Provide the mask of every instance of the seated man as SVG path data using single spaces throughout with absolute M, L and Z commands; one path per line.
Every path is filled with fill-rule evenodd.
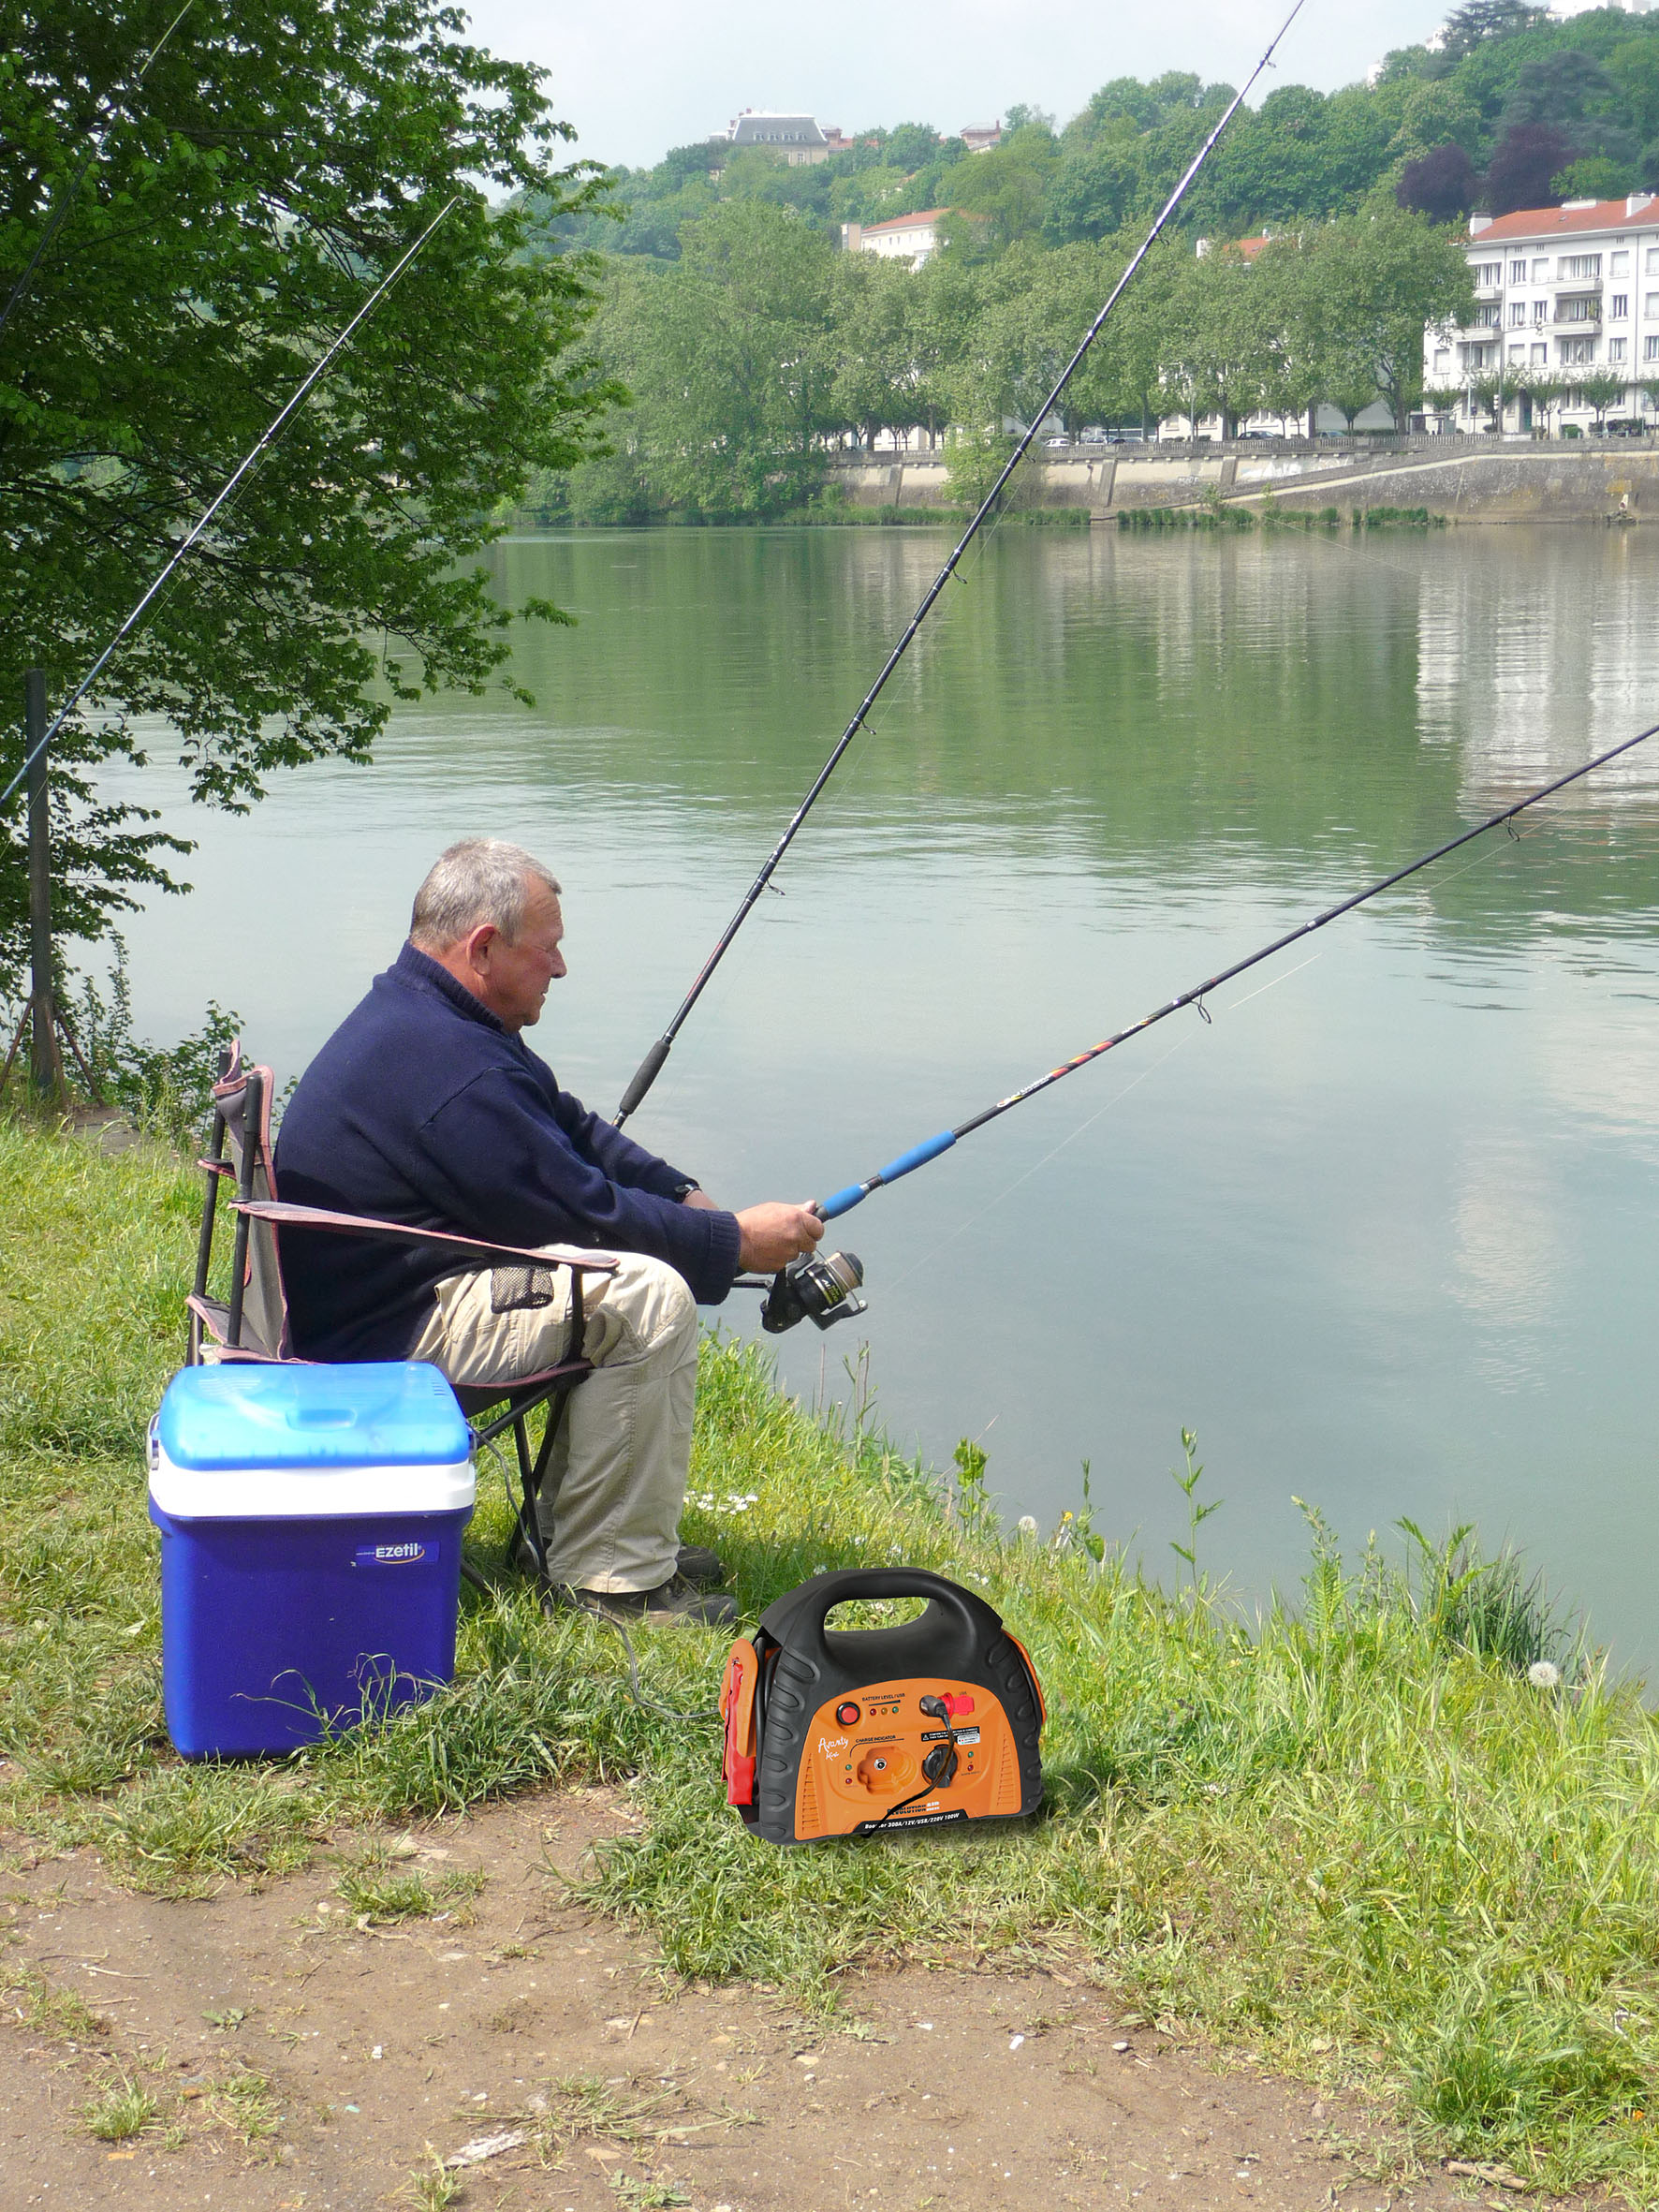
M 734 1213 L 715 1207 L 695 1182 L 581 1106 L 520 1039 L 539 1018 L 550 982 L 566 974 L 558 882 L 515 845 L 467 838 L 443 853 L 416 895 L 408 942 L 310 1064 L 284 1114 L 275 1158 L 284 1200 L 525 1246 L 573 1243 L 625 1255 L 614 1276 L 586 1278 L 584 1352 L 597 1369 L 573 1394 L 549 1471 L 551 1520 L 542 1520 L 551 1582 L 564 1600 L 624 1616 L 734 1618 L 729 1598 L 700 1598 L 675 1571 L 696 1394 L 697 1304 L 719 1304 L 741 1269 L 774 1270 L 813 1248 L 824 1225 L 807 1207 L 770 1202 Z M 492 1271 L 462 1273 L 432 1247 L 288 1229 L 280 1234 L 295 1349 L 307 1360 L 430 1360 L 459 1384 L 504 1382 L 569 1357 L 569 1271 L 559 1272 L 552 1304 L 495 1311 Z

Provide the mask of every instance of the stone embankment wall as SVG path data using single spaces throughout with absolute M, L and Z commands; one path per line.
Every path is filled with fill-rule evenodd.
M 1114 521 L 1125 510 L 1225 504 L 1294 511 L 1420 508 L 1450 519 L 1475 523 L 1659 521 L 1659 446 L 1647 440 L 1557 441 L 1537 445 L 1496 438 L 1448 436 L 1389 440 L 1386 446 L 1297 446 L 1241 441 L 1225 446 L 1079 448 L 1031 456 L 1018 483 L 1024 505 L 1086 510 L 1094 521 Z M 952 505 L 943 453 L 847 457 L 831 465 L 830 479 L 857 508 L 924 510 Z

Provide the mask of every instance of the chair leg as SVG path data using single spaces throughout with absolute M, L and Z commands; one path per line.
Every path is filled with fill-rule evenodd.
M 537 1582 L 545 1588 L 550 1585 L 546 1543 L 542 1531 L 540 1507 L 553 1446 L 576 1383 L 572 1381 L 547 1402 L 547 1416 L 542 1440 L 532 1461 L 525 1420 L 515 1421 L 513 1429 L 523 1497 L 509 1549 L 509 1564 L 515 1564 L 521 1538 L 535 1560 Z M 550 1512 L 556 1503 L 556 1491 L 545 1499 Z
M 476 1566 L 463 1558 L 461 1567 L 462 1578 L 486 1596 L 492 1594 L 492 1586 L 486 1578 Z

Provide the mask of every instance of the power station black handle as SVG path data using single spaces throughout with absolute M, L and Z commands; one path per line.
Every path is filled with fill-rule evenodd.
M 621 1126 L 637 1109 L 650 1090 L 671 1051 L 671 1039 L 661 1038 L 652 1046 L 628 1084 L 614 1118 L 616 1126 Z
M 962 1672 L 974 1665 L 991 1635 L 1001 1627 L 991 1608 L 954 1583 L 927 1571 L 901 1566 L 884 1569 L 842 1570 L 813 1578 L 763 1615 L 761 1626 L 779 1640 L 799 1648 L 807 1641 L 818 1646 L 818 1656 L 827 1660 L 830 1654 L 823 1641 L 828 1615 L 835 1606 L 851 1601 L 921 1597 L 947 1615 L 946 1633 L 938 1655 L 940 1673 Z

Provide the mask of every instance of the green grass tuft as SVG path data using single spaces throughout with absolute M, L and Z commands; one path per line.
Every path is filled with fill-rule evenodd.
M 124 2077 L 97 2094 L 85 2107 L 85 2119 L 90 2132 L 99 2141 L 116 2143 L 126 2142 L 143 2133 L 155 2123 L 159 2108 L 156 2099 L 139 2085 Z
M 545 1617 L 524 1584 L 463 1594 L 456 1684 L 444 1695 L 279 1762 L 183 1767 L 167 1747 L 160 1711 L 154 1540 L 146 1519 L 142 1432 L 175 1361 L 194 1235 L 194 1177 L 157 1150 L 101 1158 L 75 1142 L 0 1122 L 0 1822 L 45 1846 L 95 1845 L 117 1880 L 176 1895 L 299 1866 L 354 1828 L 339 1887 L 354 1914 L 443 1909 L 442 1882 L 410 1870 L 384 1840 L 384 1826 L 572 1777 L 629 1779 L 644 1825 L 600 1850 L 585 1895 L 648 1931 L 681 1973 L 771 1983 L 830 2009 L 850 1966 L 888 1957 L 1016 1960 L 1045 1953 L 1079 1960 L 1139 2011 L 1316 2081 L 1354 2081 L 1398 2103 L 1426 2150 L 1503 2164 L 1539 2190 L 1602 2188 L 1641 2203 L 1659 2195 L 1659 2129 L 1650 2120 L 1659 2038 L 1659 1748 L 1637 1687 L 1610 1679 L 1512 1555 L 1484 1560 L 1465 1530 L 1436 1545 L 1416 1531 L 1404 1571 L 1373 1553 L 1348 1566 L 1317 1518 L 1302 1597 L 1247 1621 L 1211 1575 L 1225 1565 L 1226 1512 L 1211 1520 L 1193 1445 L 1177 1478 L 1191 1492 L 1177 1588 L 1155 1587 L 1108 1548 L 1086 1497 L 1050 1541 L 1001 1539 L 980 1453 L 964 1446 L 948 1486 L 862 1432 L 835 1436 L 779 1394 L 756 1351 L 714 1339 L 705 1346 L 687 1531 L 728 1560 L 745 1617 L 819 1569 L 906 1560 L 979 1587 L 1031 1649 L 1050 1700 L 1044 1815 L 1013 1828 L 782 1851 L 752 1838 L 723 1803 L 715 1728 L 668 1722 L 631 1703 L 620 1641 L 577 1614 Z M 669 1709 L 710 1705 L 725 1640 L 682 1628 L 637 1635 L 646 1689 Z M 511 1518 L 487 1460 L 473 1554 L 494 1573 Z M 255 2085 L 234 2098 L 250 2143 L 264 2122 Z

